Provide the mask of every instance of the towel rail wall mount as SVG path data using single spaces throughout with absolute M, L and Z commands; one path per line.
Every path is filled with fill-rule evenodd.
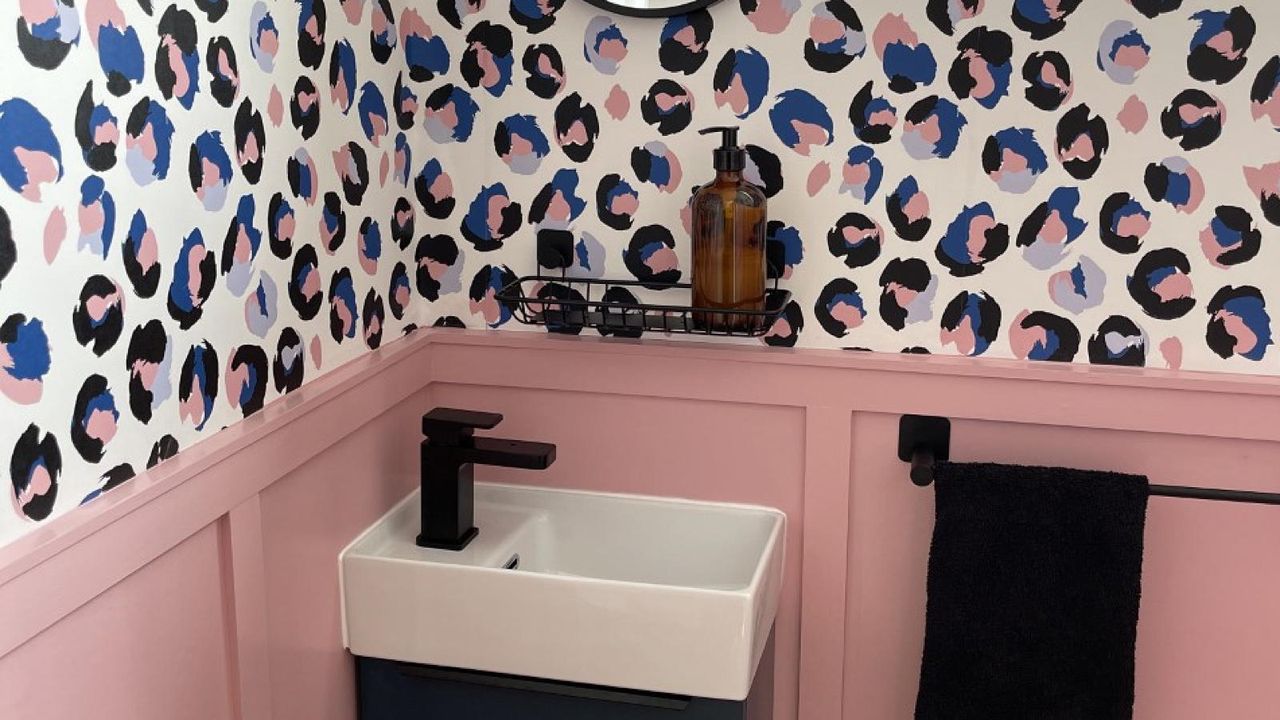
M 949 418 L 906 414 L 901 416 L 899 425 L 898 454 L 899 459 L 910 464 L 910 477 L 913 483 L 922 488 L 933 483 L 935 462 L 950 460 L 951 424 Z M 1280 493 L 1272 493 L 1236 490 L 1150 484 L 1149 495 L 1154 496 L 1272 505 L 1280 506 Z

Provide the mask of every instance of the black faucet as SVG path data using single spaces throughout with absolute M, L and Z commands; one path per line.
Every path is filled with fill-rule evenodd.
M 473 465 L 478 464 L 537 470 L 546 469 L 555 460 L 555 444 L 473 436 L 474 429 L 491 429 L 503 420 L 502 414 L 438 407 L 422 416 L 422 431 L 426 438 L 421 445 L 421 531 L 416 542 L 423 547 L 461 551 L 479 533 L 474 524 L 474 488 Z

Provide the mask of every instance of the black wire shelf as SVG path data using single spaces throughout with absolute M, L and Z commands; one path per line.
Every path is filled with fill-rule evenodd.
M 734 309 L 639 301 L 634 291 L 673 291 L 691 293 L 692 287 L 690 283 L 660 283 L 649 281 L 581 278 L 546 275 L 522 276 L 499 290 L 495 299 L 511 308 L 516 319 L 523 324 L 547 327 L 550 332 L 576 334 L 585 329 L 594 329 L 606 336 L 638 337 L 645 332 L 731 337 L 760 337 L 767 333 L 791 300 L 791 292 L 775 286 L 766 290 L 763 309 Z

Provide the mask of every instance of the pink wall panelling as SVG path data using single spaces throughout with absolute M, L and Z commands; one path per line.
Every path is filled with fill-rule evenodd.
M 1261 378 L 1023 366 L 1010 362 L 886 356 L 808 350 L 783 353 L 692 344 L 607 342 L 531 335 L 427 331 L 356 360 L 158 469 L 0 551 L 0 616 L 23 620 L 0 625 L 0 717 L 78 717 L 76 702 L 110 710 L 100 718 L 176 717 L 197 701 L 213 717 L 344 720 L 354 717 L 351 663 L 341 645 L 335 556 L 341 547 L 415 485 L 419 413 L 438 403 L 504 412 L 503 435 L 557 442 L 557 465 L 542 474 L 480 468 L 480 479 L 766 503 L 789 513 L 787 583 L 777 629 L 776 716 L 779 720 L 897 720 L 911 716 L 920 655 L 932 491 L 912 486 L 895 454 L 896 416 L 903 412 L 942 414 L 955 419 L 955 458 L 1069 464 L 1148 473 L 1161 483 L 1276 490 L 1280 429 L 1265 421 L 1280 412 L 1280 382 Z M 1273 717 L 1280 670 L 1280 585 L 1271 551 L 1280 544 L 1277 509 L 1160 498 L 1151 502 L 1138 652 L 1138 720 Z M 155 695 L 140 714 L 131 703 Z

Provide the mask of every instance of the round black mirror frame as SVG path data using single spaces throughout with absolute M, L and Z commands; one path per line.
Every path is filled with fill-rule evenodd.
M 720 0 L 692 0 L 670 8 L 636 8 L 613 3 L 608 0 L 585 0 L 591 5 L 608 12 L 632 17 L 649 18 L 666 18 L 686 14 L 710 6 Z

